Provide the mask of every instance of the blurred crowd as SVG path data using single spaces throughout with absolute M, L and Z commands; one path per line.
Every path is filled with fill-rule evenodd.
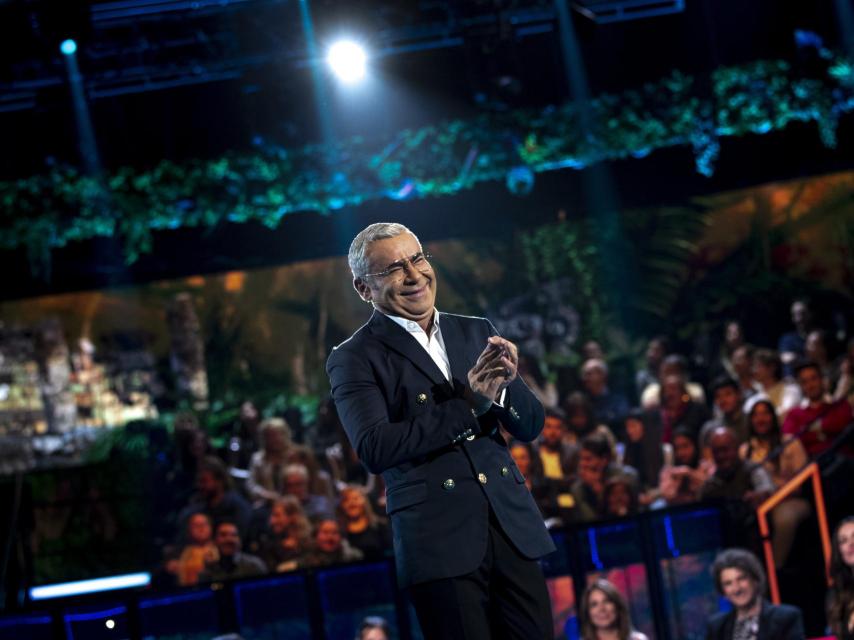
M 531 443 L 508 440 L 511 453 L 550 528 L 631 515 L 641 511 L 717 498 L 725 501 L 733 516 L 752 528 L 756 507 L 818 456 L 835 458 L 825 466 L 829 483 L 840 476 L 849 491 L 829 492 L 829 500 L 837 500 L 839 520 L 850 512 L 851 445 L 833 445 L 852 420 L 854 340 L 842 345 L 814 324 L 808 303 L 797 299 L 791 306 L 792 330 L 779 337 L 776 349 L 752 347 L 737 321 L 724 324 L 718 356 L 699 370 L 690 355 L 676 353 L 664 335 L 650 339 L 633 385 L 611 385 L 608 354 L 601 344 L 586 343 L 572 384 L 562 384 L 545 373 L 542 363 L 527 355 L 520 359 L 520 374 L 546 407 L 545 423 L 540 437 Z M 162 580 L 187 585 L 390 556 L 392 537 L 386 515 L 383 478 L 366 473 L 345 436 L 330 400 L 322 405 L 311 431 L 293 429 L 284 417 L 262 417 L 255 405 L 247 399 L 222 448 L 215 451 L 193 413 L 180 414 L 174 428 L 175 463 L 168 476 L 164 531 Z M 810 496 L 795 492 L 771 512 L 773 555 L 779 568 L 787 562 L 800 523 L 811 517 L 815 507 Z M 851 624 L 850 606 L 837 617 Z

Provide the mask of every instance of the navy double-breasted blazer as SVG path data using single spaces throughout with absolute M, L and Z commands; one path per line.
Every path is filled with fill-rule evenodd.
M 342 424 L 360 459 L 372 473 L 382 474 L 386 485 L 387 509 L 392 525 L 394 549 L 400 587 L 473 572 L 485 557 L 488 535 L 488 516 L 490 507 L 502 529 L 523 556 L 534 559 L 555 550 L 538 509 L 498 430 L 498 421 L 516 438 L 528 442 L 539 436 L 544 420 L 543 407 L 518 376 L 507 388 L 502 408 L 495 403 L 487 413 L 477 418 L 461 394 L 467 383 L 467 373 L 496 331 L 487 319 L 439 313 L 439 324 L 451 367 L 452 381 L 448 381 L 426 351 L 406 330 L 376 310 L 368 323 L 333 351 L 326 364 L 333 396 Z

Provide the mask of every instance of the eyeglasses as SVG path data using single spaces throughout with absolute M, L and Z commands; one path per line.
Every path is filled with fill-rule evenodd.
M 373 277 L 382 278 L 389 277 L 397 279 L 403 275 L 407 266 L 410 265 L 421 272 L 425 272 L 431 268 L 429 261 L 432 257 L 430 253 L 420 252 L 405 259 L 391 263 L 385 270 L 376 273 L 364 274 L 362 278 Z

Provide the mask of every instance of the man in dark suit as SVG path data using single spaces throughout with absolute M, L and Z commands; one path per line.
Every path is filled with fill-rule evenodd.
M 762 597 L 765 585 L 765 574 L 757 558 L 751 553 L 742 549 L 728 549 L 719 553 L 713 564 L 712 571 L 717 589 L 733 606 L 732 611 L 715 614 L 708 620 L 706 640 L 803 640 L 805 636 L 801 611 L 789 605 L 772 605 Z
M 391 519 L 399 586 L 408 588 L 426 639 L 551 639 L 552 633 L 551 609 L 545 582 L 536 559 L 555 550 L 535 503 L 499 432 L 499 421 L 513 437 L 530 442 L 541 432 L 544 413 L 541 405 L 517 375 L 517 346 L 498 336 L 488 320 L 440 313 L 435 309 L 436 275 L 417 238 L 403 225 L 379 222 L 364 229 L 352 242 L 348 258 L 357 293 L 375 308 L 371 320 L 331 353 L 327 365 L 332 392 L 343 426 L 360 458 L 372 473 L 382 473 L 387 489 L 387 511 Z

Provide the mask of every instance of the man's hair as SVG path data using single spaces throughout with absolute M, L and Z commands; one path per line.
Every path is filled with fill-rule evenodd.
M 234 520 L 225 518 L 216 521 L 214 528 L 214 535 L 224 526 L 233 526 L 236 530 L 239 536 L 240 534 L 240 529 Z
M 604 375 L 608 376 L 608 367 L 605 361 L 599 358 L 590 358 L 583 362 L 581 369 L 582 375 L 588 371 L 594 369 L 599 369 Z
M 796 378 L 803 370 L 812 368 L 815 369 L 818 374 L 821 375 L 821 369 L 817 362 L 813 360 L 805 359 L 799 359 L 793 366 L 793 370 Z
M 724 570 L 733 568 L 741 570 L 757 583 L 760 596 L 765 593 L 765 574 L 760 562 L 755 555 L 743 549 L 732 548 L 721 551 L 716 557 L 712 566 L 712 573 L 715 586 L 719 594 L 723 595 L 721 583 L 721 575 Z
M 362 277 L 367 274 L 369 268 L 366 256 L 367 246 L 378 240 L 396 237 L 405 233 L 413 233 L 405 226 L 398 223 L 382 222 L 372 224 L 358 233 L 351 243 L 348 253 L 348 263 L 354 278 Z
M 611 446 L 608 440 L 604 435 L 597 433 L 593 433 L 582 438 L 580 448 L 589 452 L 598 457 L 611 457 Z
M 733 388 L 738 393 L 740 390 L 738 383 L 732 378 L 727 375 L 721 375 L 713 380 L 710 386 L 710 389 L 713 394 L 722 388 L 729 387 Z
M 774 377 L 777 380 L 782 379 L 783 367 L 782 361 L 778 352 L 771 349 L 762 348 L 756 350 L 754 353 L 753 358 L 765 366 L 772 368 Z
M 283 476 L 286 477 L 293 475 L 298 475 L 304 479 L 308 480 L 310 475 L 308 470 L 306 466 L 302 464 L 296 463 L 292 463 L 287 465 L 284 469 Z
M 231 488 L 231 479 L 225 464 L 218 458 L 214 456 L 207 456 L 199 463 L 198 472 L 209 472 L 215 480 L 222 484 L 223 488 L 227 490 Z

